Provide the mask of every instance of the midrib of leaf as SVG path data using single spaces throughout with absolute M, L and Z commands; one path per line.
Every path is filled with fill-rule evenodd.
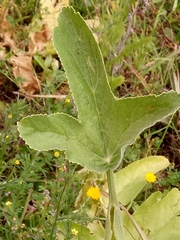
M 90 135 L 92 131 L 92 126 L 90 126 L 90 129 L 88 125 L 89 125 L 87 121 L 83 121 L 82 123 L 82 117 L 80 116 L 83 116 L 85 111 L 87 111 L 91 112 L 91 118 L 89 119 L 90 123 L 94 117 L 95 120 L 97 116 L 99 125 L 98 123 L 97 129 L 99 129 L 102 135 L 102 139 L 103 139 L 105 147 L 106 145 L 105 151 L 106 149 L 106 154 L 104 155 L 107 155 L 107 143 L 105 131 L 104 132 L 105 127 L 103 127 L 103 124 L 100 115 L 100 113 L 96 98 L 95 94 L 92 90 L 92 89 L 85 80 L 85 75 L 84 77 L 83 73 L 80 68 L 76 61 L 74 61 L 77 67 L 78 69 L 79 67 L 79 72 L 81 73 L 82 77 L 84 80 L 83 84 L 87 86 L 83 88 L 85 89 L 86 88 L 87 90 L 87 87 L 89 91 L 85 90 L 88 92 L 88 96 L 92 95 L 91 99 L 91 103 L 93 103 L 95 111 L 94 113 L 93 109 L 89 109 L 91 110 L 84 108 L 84 110 L 81 115 L 81 113 L 78 109 L 78 105 L 76 106 L 78 111 L 78 119 L 80 124 L 85 127 L 86 131 L 89 131 Z M 69 49 L 67 49 L 67 51 L 70 55 L 71 54 L 72 58 L 74 58 Z M 64 68 L 66 72 L 66 76 L 67 74 L 68 79 L 70 79 L 68 76 L 68 72 L 66 69 L 66 67 L 64 67 Z M 74 101 L 76 105 L 76 97 L 74 97 Z M 70 87 L 71 89 L 71 83 L 69 83 Z M 63 65 L 63 60 L 61 60 L 62 62 Z M 98 79 L 97 80 L 98 82 Z
M 83 106 L 83 109 L 79 108 L 79 104 L 78 97 L 74 88 L 73 81 L 74 74 L 71 74 L 71 72 L 64 61 L 64 59 L 62 56 L 61 49 L 56 49 L 60 57 L 68 78 L 70 87 L 74 95 L 74 99 L 79 113 L 79 120 L 81 124 L 85 127 L 86 131 L 92 132 L 92 126 L 91 122 L 94 118 L 95 122 L 92 122 L 97 125 L 94 129 L 99 129 L 100 137 L 99 135 L 99 140 L 103 141 L 105 146 L 105 156 L 107 156 L 107 152 L 108 142 L 107 135 L 105 131 L 105 126 L 101 117 L 101 111 L 104 112 L 104 106 L 107 105 L 107 99 L 111 99 L 111 103 L 114 98 L 107 83 L 107 79 L 105 71 L 104 66 L 100 52 L 96 42 L 95 42 L 94 38 L 90 37 L 92 38 L 88 41 L 88 45 L 90 50 L 93 54 L 93 59 L 85 53 L 84 47 L 81 48 L 81 52 L 85 61 L 89 62 L 86 69 L 88 72 L 89 77 L 83 70 L 79 64 L 81 59 L 77 60 L 74 56 L 74 53 L 67 47 L 65 42 L 62 41 L 61 45 L 63 45 L 66 50 L 66 56 L 68 53 L 71 58 L 71 62 L 76 65 L 76 69 L 78 69 L 77 77 L 82 77 L 83 81 L 80 82 L 84 87 L 85 91 L 84 98 L 86 95 L 88 100 L 89 98 L 92 106 Z M 82 37 L 78 35 L 72 19 L 69 17 L 68 21 L 71 22 L 71 26 L 73 26 L 74 31 L 76 34 L 75 38 L 80 39 Z M 96 66 L 101 59 L 101 68 L 95 67 L 95 74 L 92 69 L 96 64 Z M 87 112 L 89 117 L 89 123 L 86 117 L 84 122 L 84 116 Z M 95 60 L 95 65 L 91 62 Z M 96 85 L 92 83 L 95 83 L 94 79 L 96 79 Z M 71 38 L 72 44 L 74 39 Z M 101 90 L 97 88 L 101 86 Z M 97 124 L 96 124 L 96 119 L 98 119 Z M 91 69 L 91 63 L 93 67 Z M 88 83 L 86 80 L 88 78 Z M 90 82 L 91 86 L 88 84 Z

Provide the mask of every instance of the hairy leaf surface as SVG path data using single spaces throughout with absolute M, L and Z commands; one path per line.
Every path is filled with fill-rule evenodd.
M 180 105 L 180 96 L 174 92 L 164 93 L 158 96 L 151 95 L 143 97 L 115 99 L 109 87 L 102 57 L 100 50 L 91 32 L 84 21 L 79 14 L 74 12 L 72 8 L 67 7 L 63 9 L 58 18 L 58 26 L 54 30 L 54 45 L 64 67 L 69 83 L 78 111 L 78 120 L 72 117 L 61 113 L 57 114 L 32 116 L 22 119 L 18 124 L 18 128 L 21 136 L 30 147 L 40 150 L 58 149 L 65 150 L 69 161 L 79 164 L 90 170 L 101 172 L 107 171 L 109 168 L 114 169 L 119 165 L 126 147 L 134 142 L 137 137 L 143 130 L 151 125 L 176 111 Z

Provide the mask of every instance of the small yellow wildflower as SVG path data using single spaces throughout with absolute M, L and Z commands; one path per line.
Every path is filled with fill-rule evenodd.
M 12 119 L 12 114 L 9 114 L 8 117 L 8 119 Z
M 78 233 L 78 232 L 74 227 L 72 230 L 71 228 L 71 233 L 76 236 Z
M 87 192 L 86 195 L 86 196 L 91 198 L 95 200 L 98 200 L 100 197 L 101 196 L 99 188 L 95 187 L 90 187 Z
M 7 135 L 4 137 L 7 139 L 10 137 Z
M 146 172 L 145 178 L 147 182 L 152 183 L 156 181 L 156 177 L 154 173 L 150 172 L 148 172 L 147 174 Z
M 17 165 L 21 164 L 20 163 L 20 161 L 16 159 L 15 161 L 14 159 L 14 163 Z
M 12 205 L 12 202 L 8 201 L 4 204 L 9 207 Z
M 70 103 L 70 99 L 68 98 L 66 98 L 65 101 L 66 103 Z
M 58 158 L 60 156 L 60 152 L 59 151 L 55 151 L 54 153 L 54 157 Z

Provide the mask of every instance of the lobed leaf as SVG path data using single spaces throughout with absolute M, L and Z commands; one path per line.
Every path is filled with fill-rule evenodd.
M 180 191 L 174 187 L 164 198 L 161 192 L 156 192 L 149 197 L 134 213 L 133 216 L 134 220 L 135 220 L 147 235 L 149 240 L 156 240 L 163 239 L 167 240 L 171 239 L 176 240 L 180 239 L 180 233 L 179 229 L 180 219 L 179 215 L 180 213 Z M 128 218 L 125 215 L 124 219 L 125 233 L 125 239 L 130 240 L 139 239 L 138 233 L 134 228 Z
M 174 92 L 164 93 L 158 96 L 151 95 L 151 96 L 121 99 L 115 99 L 110 89 L 108 82 L 101 53 L 92 33 L 87 26 L 82 17 L 71 8 L 68 7 L 63 9 L 58 18 L 58 26 L 54 30 L 54 35 L 53 39 L 55 48 L 64 67 L 69 83 L 78 111 L 78 120 L 67 115 L 60 113 L 59 114 L 31 116 L 23 119 L 18 123 L 18 128 L 21 136 L 30 147 L 40 150 L 58 149 L 65 150 L 69 161 L 79 164 L 88 169 L 99 172 L 104 172 L 110 169 L 115 169 L 121 162 L 126 146 L 132 144 L 140 133 L 146 128 L 152 125 L 156 122 L 173 113 L 180 107 L 180 96 Z

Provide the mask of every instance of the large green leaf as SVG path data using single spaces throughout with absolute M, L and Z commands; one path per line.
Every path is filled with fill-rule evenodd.
M 134 219 L 139 225 L 147 235 L 149 240 L 169 240 L 171 239 L 176 240 L 180 239 L 179 223 L 180 225 L 180 191 L 174 187 L 163 199 L 162 192 L 157 192 L 153 194 L 134 212 L 133 217 Z M 139 235 L 130 221 L 127 216 L 124 216 L 125 236 L 125 239 L 128 240 L 140 239 Z
M 136 196 L 140 193 L 147 183 L 145 179 L 145 174 L 149 172 L 156 173 L 168 167 L 169 163 L 168 159 L 164 157 L 160 156 L 150 156 L 137 161 L 130 164 L 126 167 L 114 174 L 115 180 L 115 185 L 117 196 L 118 201 L 125 205 L 129 204 Z
M 91 32 L 82 18 L 73 9 L 68 7 L 63 9 L 58 19 L 58 26 L 54 30 L 54 45 L 65 69 L 78 111 L 78 120 L 62 113 L 47 116 L 43 115 L 27 117 L 18 123 L 18 127 L 21 136 L 30 147 L 40 150 L 59 149 L 66 150 L 67 157 L 69 161 L 80 164 L 90 170 L 101 172 L 107 171 L 109 169 L 114 169 L 119 165 L 126 147 L 134 142 L 137 136 L 146 128 L 152 125 L 166 116 L 175 112 L 180 105 L 180 96 L 174 92 L 164 93 L 159 96 L 149 96 L 133 98 L 119 99 L 115 99 L 108 84 L 102 57 L 98 46 Z

